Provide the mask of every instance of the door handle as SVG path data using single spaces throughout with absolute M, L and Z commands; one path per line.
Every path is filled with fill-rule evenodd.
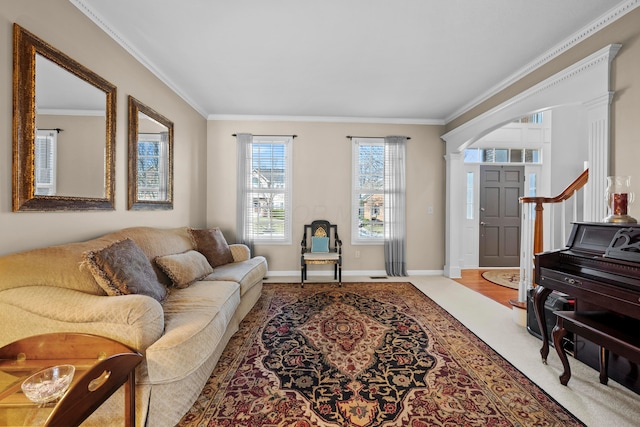
M 482 222 L 481 220 L 480 225 L 485 226 L 483 225 L 487 225 L 490 224 L 483 221 Z

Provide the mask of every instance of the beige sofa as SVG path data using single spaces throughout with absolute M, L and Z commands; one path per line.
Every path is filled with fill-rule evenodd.
M 76 332 L 100 335 L 117 340 L 142 353 L 146 357 L 136 372 L 136 411 L 137 425 L 155 427 L 174 426 L 196 400 L 230 338 L 238 328 L 240 322 L 260 297 L 267 266 L 265 257 L 251 257 L 245 245 L 228 245 L 233 262 L 214 267 L 213 271 L 182 288 L 177 288 L 174 281 L 182 272 L 175 273 L 161 266 L 159 260 L 167 258 L 179 266 L 182 255 L 172 258 L 176 254 L 188 254 L 193 259 L 202 260 L 191 230 L 187 228 L 167 229 L 137 227 L 120 230 L 93 240 L 37 249 L 0 257 L 0 346 L 27 336 L 55 332 Z M 156 277 L 166 295 L 162 301 L 138 293 L 110 296 L 96 278 L 96 272 L 87 266 L 87 255 L 130 238 L 150 262 Z M 87 421 L 88 425 L 122 425 L 122 395 L 116 394 Z

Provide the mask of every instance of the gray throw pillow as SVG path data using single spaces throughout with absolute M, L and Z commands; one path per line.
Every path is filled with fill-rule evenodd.
M 116 242 L 100 250 L 85 253 L 86 264 L 96 280 L 106 293 L 111 296 L 133 294 L 147 295 L 159 301 L 163 301 L 167 294 L 166 288 L 159 282 L 152 265 L 140 247 L 130 237 Z

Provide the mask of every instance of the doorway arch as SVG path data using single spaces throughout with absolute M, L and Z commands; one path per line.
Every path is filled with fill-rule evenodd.
M 584 220 L 589 221 L 604 217 L 604 204 L 600 202 L 604 193 L 609 167 L 610 139 L 610 105 L 614 93 L 610 90 L 611 63 L 622 46 L 618 44 L 611 44 L 532 87 L 513 98 L 465 123 L 442 136 L 446 146 L 446 181 L 445 258 L 444 275 L 455 279 L 461 277 L 464 244 L 461 229 L 462 215 L 464 203 L 464 192 L 459 190 L 464 186 L 464 166 L 463 151 L 481 138 L 496 129 L 515 119 L 534 113 L 562 106 L 580 105 L 586 107 L 588 126 L 588 161 L 590 172 L 590 178 L 585 190 L 585 205 Z

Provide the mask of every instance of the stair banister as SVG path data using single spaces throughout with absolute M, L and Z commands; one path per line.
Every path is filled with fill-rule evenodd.
M 519 199 L 521 203 L 535 203 L 535 213 L 536 211 L 534 226 L 534 254 L 536 254 L 543 251 L 543 232 L 544 228 L 543 223 L 543 219 L 544 203 L 558 203 L 569 199 L 588 182 L 589 170 L 585 169 L 575 180 L 556 197 L 522 197 Z
M 536 284 L 527 281 L 530 275 L 534 255 L 544 251 L 544 230 L 543 215 L 545 203 L 554 204 L 563 202 L 571 198 L 581 189 L 586 185 L 589 175 L 589 170 L 585 169 L 577 178 L 558 195 L 554 197 L 522 197 L 519 199 L 521 204 L 535 204 L 535 217 L 533 235 L 533 253 L 529 252 L 526 247 L 522 252 L 521 263 L 521 279 L 519 285 L 519 293 L 518 300 L 511 300 L 510 303 L 514 306 L 522 308 L 526 308 L 526 299 L 527 289 L 531 283 L 535 288 Z M 523 231 L 526 227 L 526 216 L 525 212 L 529 212 L 528 209 L 523 208 Z M 574 221 L 577 216 L 577 209 L 574 203 Z M 523 239 L 523 244 L 526 240 L 527 239 Z

